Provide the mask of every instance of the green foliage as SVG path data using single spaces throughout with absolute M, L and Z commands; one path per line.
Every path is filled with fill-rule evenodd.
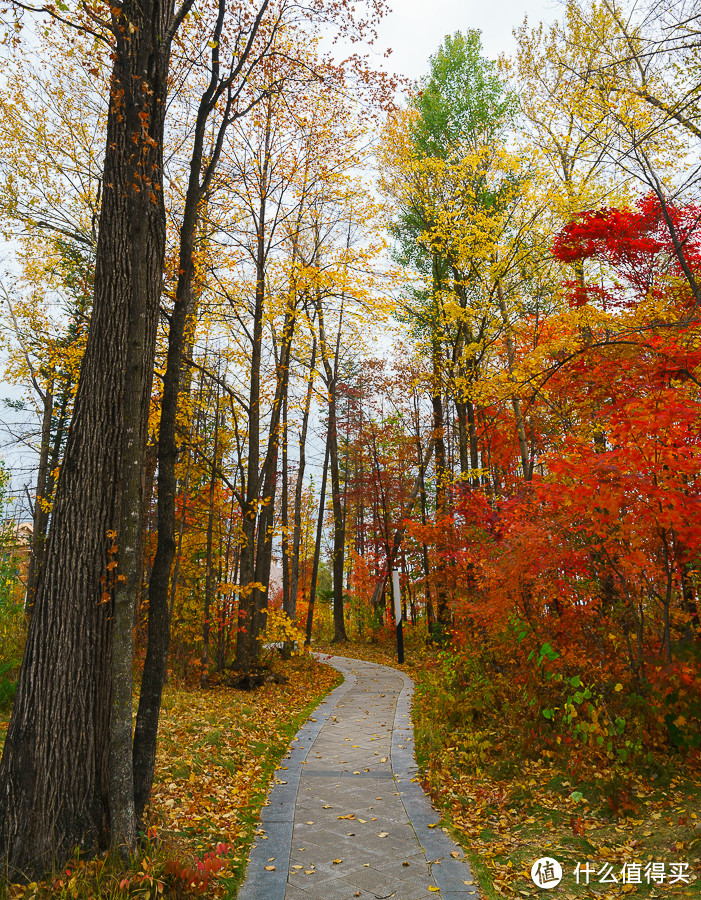
M 412 105 L 421 114 L 414 135 L 417 151 L 422 155 L 444 159 L 452 153 L 490 143 L 498 134 L 515 109 L 515 98 L 506 93 L 503 84 L 496 73 L 496 63 L 483 57 L 479 31 L 471 29 L 465 33 L 457 32 L 446 36 L 443 44 L 430 59 L 430 74 L 424 78 Z
M 485 729 L 486 713 L 496 702 L 495 682 L 491 675 L 484 670 L 479 659 L 472 655 L 453 650 L 447 650 L 438 653 L 438 667 L 424 676 L 416 688 L 419 708 L 432 711 L 430 716 L 420 718 L 416 723 L 417 754 L 422 765 L 447 753 L 459 765 L 470 766 L 480 769 L 486 764 L 488 753 L 492 746 L 489 729 Z
M 444 43 L 430 60 L 430 73 L 422 80 L 420 89 L 412 98 L 409 105 L 418 115 L 411 129 L 413 151 L 417 159 L 433 159 L 454 162 L 468 153 L 493 144 L 515 111 L 515 100 L 506 91 L 496 72 L 496 63 L 482 56 L 480 33 L 469 29 L 465 34 L 460 32 L 446 36 Z M 402 210 L 393 232 L 399 244 L 398 260 L 406 264 L 412 264 L 425 275 L 430 274 L 435 285 L 443 284 L 450 273 L 450 261 L 427 250 L 421 235 L 432 227 L 423 203 L 418 200 Z M 415 292 L 412 305 L 416 310 L 409 316 L 415 326 L 422 320 L 436 320 L 435 298 L 419 290 Z
M 26 620 L 19 581 L 18 568 L 19 561 L 15 547 L 16 538 L 13 525 L 3 527 L 0 533 L 0 713 L 8 713 L 14 700 L 17 676 L 21 662 L 26 636 Z M 0 520 L 4 519 L 9 474 L 0 463 Z

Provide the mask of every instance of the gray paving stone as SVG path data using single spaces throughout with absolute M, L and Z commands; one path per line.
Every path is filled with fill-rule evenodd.
M 362 898 L 405 900 L 479 900 L 475 889 L 467 861 L 449 856 L 457 847 L 440 828 L 428 828 L 440 820 L 417 781 L 410 712 L 413 685 L 407 675 L 385 666 L 335 657 L 325 659 L 342 672 L 346 680 L 317 709 L 295 739 L 272 788 L 260 822 L 268 839 L 256 841 L 238 900 L 356 900 Z M 275 872 L 264 871 L 269 857 L 275 856 Z

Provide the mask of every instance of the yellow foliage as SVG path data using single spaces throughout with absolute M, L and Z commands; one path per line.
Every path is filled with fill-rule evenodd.
M 292 643 L 296 642 L 301 649 L 304 642 L 304 633 L 296 626 L 285 612 L 271 607 L 268 609 L 266 627 L 262 633 L 258 635 L 258 640 L 262 643 L 276 643 L 287 642 Z

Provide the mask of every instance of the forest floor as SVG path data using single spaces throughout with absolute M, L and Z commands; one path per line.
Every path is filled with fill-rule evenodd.
M 450 732 L 441 719 L 445 711 L 435 703 L 437 655 L 406 627 L 406 664 L 399 666 L 392 643 L 316 644 L 321 651 L 392 665 L 408 673 L 417 684 L 413 707 L 416 747 L 424 787 L 444 817 L 443 823 L 465 850 L 483 897 L 493 900 L 500 897 L 531 898 L 543 893 L 531 879 L 531 865 L 543 856 L 559 860 L 564 875 L 555 893 L 564 900 L 623 897 L 701 898 L 701 772 L 679 754 L 652 767 L 636 768 L 579 759 L 574 766 L 550 751 L 534 752 L 523 758 L 500 749 L 507 746 L 509 729 L 518 728 L 518 723 L 504 722 L 487 709 L 478 732 Z M 625 883 L 621 873 L 626 864 Z M 676 879 L 682 873 L 689 880 Z M 426 689 L 433 680 L 434 690 Z
M 75 859 L 63 870 L 39 885 L 0 885 L 0 900 L 37 900 L 41 898 L 140 898 L 205 896 L 209 898 L 234 898 L 241 882 L 260 813 L 274 771 L 296 732 L 325 694 L 342 680 L 338 672 L 309 658 L 295 657 L 287 663 L 275 662 L 275 669 L 289 680 L 283 684 L 268 683 L 249 692 L 216 685 L 207 690 L 167 686 L 164 694 L 152 802 L 147 813 L 148 835 L 143 855 L 129 872 L 112 868 L 104 856 L 91 860 Z M 8 723 L 0 721 L 0 751 Z
M 522 723 L 504 721 L 492 710 L 485 710 L 479 730 L 454 732 L 445 726 L 445 704 L 460 702 L 440 695 L 439 655 L 407 628 L 407 663 L 398 667 L 392 643 L 315 644 L 315 650 L 396 666 L 412 677 L 416 685 L 413 714 L 417 752 L 423 784 L 456 840 L 464 847 L 484 900 L 534 897 L 540 892 L 530 877 L 531 865 L 545 855 L 560 861 L 564 875 L 556 893 L 563 900 L 622 897 L 701 898 L 701 773 L 679 754 L 639 768 L 578 759 L 576 764 L 537 746 L 524 755 L 507 752 L 509 733 L 519 729 Z M 206 691 L 169 686 L 164 696 L 155 786 L 148 818 L 148 838 L 140 861 L 128 872 L 113 870 L 105 859 L 76 860 L 47 883 L 25 887 L 0 885 L 0 899 L 127 897 L 236 897 L 270 780 L 292 737 L 319 701 L 340 679 L 336 672 L 307 658 L 274 664 L 290 679 L 286 684 L 267 684 L 249 693 L 217 685 Z M 623 864 L 632 880 L 638 872 L 640 883 L 620 879 Z M 0 722 L 0 747 L 7 722 Z

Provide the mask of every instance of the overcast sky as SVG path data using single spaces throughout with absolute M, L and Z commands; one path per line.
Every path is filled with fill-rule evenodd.
M 473 28 L 481 31 L 486 57 L 495 58 L 502 52 L 511 52 L 515 46 L 512 31 L 527 15 L 530 23 L 535 26 L 540 20 L 548 22 L 558 17 L 560 7 L 557 0 L 389 0 L 393 10 L 385 18 L 381 26 L 377 49 L 391 47 L 393 51 L 386 67 L 413 80 L 427 72 L 429 58 L 439 46 L 445 35 Z
M 429 56 L 435 52 L 447 34 L 474 28 L 481 30 L 485 56 L 495 58 L 502 52 L 510 53 L 514 48 L 513 29 L 521 24 L 525 15 L 534 27 L 541 20 L 548 22 L 557 17 L 559 8 L 558 0 L 464 0 L 389 0 L 392 10 L 382 22 L 376 48 L 379 54 L 390 46 L 393 51 L 389 59 L 376 62 L 387 69 L 414 80 L 427 73 Z M 16 457 L 22 455 L 10 438 L 10 446 L 3 446 L 10 436 L 0 426 L 0 459 L 4 456 L 14 468 L 18 465 Z M 0 422 L 8 423 L 18 418 L 18 414 L 0 405 Z M 18 395 L 16 391 L 0 381 L 0 398 Z M 23 481 L 16 469 L 14 482 L 19 485 Z M 7 261 L 0 258 L 0 264 Z

